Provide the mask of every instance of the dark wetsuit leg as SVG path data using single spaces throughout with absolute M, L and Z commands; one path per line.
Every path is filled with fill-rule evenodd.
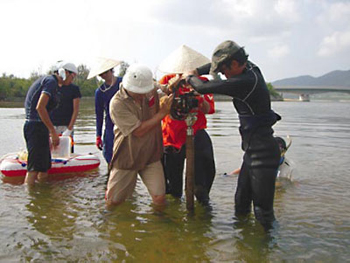
M 163 161 L 164 174 L 165 176 L 167 193 L 179 198 L 183 195 L 183 172 L 184 168 L 185 150 L 185 146 L 179 151 L 173 147 L 169 146 L 165 148 L 165 150 L 162 161 Z
M 247 144 L 248 147 L 244 156 L 244 162 L 239 176 L 236 194 L 236 215 L 245 214 L 250 211 L 251 201 L 253 201 L 255 218 L 263 225 L 265 229 L 269 229 L 275 219 L 273 208 L 273 204 L 275 189 L 275 182 L 280 158 L 280 154 L 278 146 L 272 135 L 266 134 L 255 134 Z
M 212 143 L 209 136 L 205 130 L 198 130 L 194 139 L 195 153 L 195 185 L 194 194 L 199 202 L 206 203 L 209 201 L 209 194 L 215 175 L 215 166 Z M 184 144 L 180 151 L 177 150 L 173 147 L 167 146 L 162 159 L 166 183 L 167 194 L 168 193 L 176 197 L 181 197 L 183 193 L 183 177 L 186 148 Z
M 251 182 L 253 195 L 253 199 L 254 211 L 256 219 L 266 228 L 270 228 L 273 221 L 275 220 L 273 207 L 275 188 L 275 182 L 277 173 L 277 169 L 265 168 L 261 168 L 259 169 L 251 169 Z
M 250 213 L 251 212 L 252 192 L 251 183 L 248 165 L 244 162 L 243 163 L 238 177 L 237 190 L 236 188 L 235 201 L 235 210 L 236 216 L 246 215 Z
M 203 129 L 204 130 L 198 130 L 194 139 L 195 151 L 195 186 L 194 193 L 198 201 L 205 204 L 209 201 L 209 193 L 215 177 L 215 166 L 213 150 L 212 143 L 210 138 L 207 132 Z

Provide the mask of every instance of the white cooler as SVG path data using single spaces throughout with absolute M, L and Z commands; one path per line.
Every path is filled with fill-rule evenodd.
M 71 137 L 69 136 L 60 136 L 59 138 L 60 140 L 59 145 L 56 147 L 51 146 L 51 154 L 52 158 L 70 158 L 71 148 Z

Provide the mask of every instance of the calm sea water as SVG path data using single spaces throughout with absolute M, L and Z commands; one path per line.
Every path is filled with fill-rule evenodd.
M 217 170 L 217 174 L 211 193 L 210 209 L 195 203 L 195 214 L 187 214 L 185 200 L 168 199 L 168 205 L 164 211 L 157 211 L 151 204 L 151 200 L 144 186 L 139 182 L 133 198 L 113 211 L 106 211 L 104 204 L 104 194 L 106 183 L 106 166 L 103 162 L 98 170 L 72 177 L 63 176 L 52 180 L 29 191 L 21 182 L 0 181 L 0 262 L 30 261 L 39 262 L 58 261 L 81 262 L 91 261 L 98 262 L 282 262 L 349 262 L 350 232 L 350 156 L 350 101 L 312 101 L 307 103 L 295 102 L 273 102 L 273 108 L 284 117 L 275 127 L 276 135 L 284 137 L 291 135 L 293 142 L 286 156 L 294 162 L 296 170 L 292 182 L 283 182 L 277 188 L 275 199 L 275 209 L 278 225 L 268 236 L 252 216 L 245 222 L 237 222 L 234 217 L 234 198 L 237 176 L 225 174 L 239 167 L 242 158 L 237 116 L 230 102 L 217 102 L 217 113 L 209 117 L 208 130 L 213 140 Z M 18 151 L 25 146 L 22 132 L 24 113 L 23 108 L 0 108 L 0 155 Z M 92 101 L 83 101 L 75 133 L 76 153 L 94 152 L 103 160 L 101 153 L 95 149 L 94 107 Z

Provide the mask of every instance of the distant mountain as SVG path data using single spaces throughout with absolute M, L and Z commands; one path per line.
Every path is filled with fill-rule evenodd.
M 350 70 L 346 71 L 336 70 L 316 78 L 308 75 L 301 76 L 292 78 L 288 78 L 279 80 L 272 82 L 273 87 L 274 86 L 333 86 L 350 87 Z

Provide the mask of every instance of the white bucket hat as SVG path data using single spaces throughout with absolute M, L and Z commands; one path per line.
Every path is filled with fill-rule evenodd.
M 164 59 L 158 68 L 161 71 L 167 73 L 172 73 L 181 74 L 197 68 L 211 62 L 207 57 L 185 45 L 183 45 L 171 53 L 168 57 Z
M 122 84 L 125 89 L 132 92 L 139 94 L 145 94 L 149 92 L 154 89 L 153 76 L 152 71 L 146 66 L 139 64 L 134 64 L 129 67 L 128 68 L 123 78 L 123 82 Z
M 92 68 L 89 73 L 87 79 L 90 79 L 101 74 L 102 73 L 107 71 L 115 67 L 121 63 L 123 61 L 119 61 L 111 59 L 103 58 L 99 58 L 97 64 L 93 67 Z

